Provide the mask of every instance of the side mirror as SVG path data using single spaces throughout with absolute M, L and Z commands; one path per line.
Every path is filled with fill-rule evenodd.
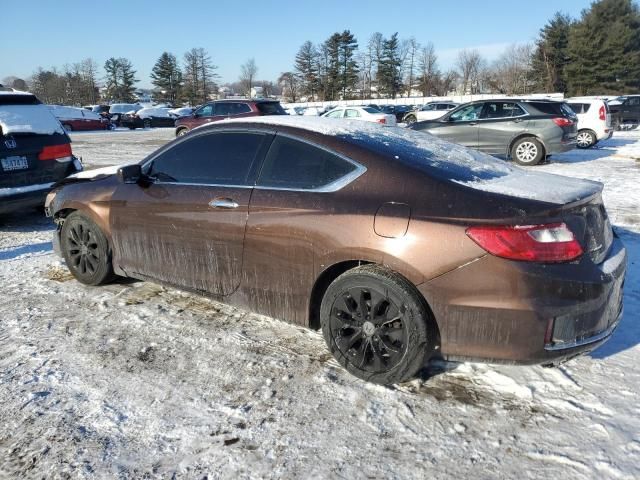
M 141 166 L 139 164 L 130 165 L 124 166 L 118 169 L 117 173 L 117 177 L 120 183 L 127 184 L 135 184 L 139 182 L 142 176 Z

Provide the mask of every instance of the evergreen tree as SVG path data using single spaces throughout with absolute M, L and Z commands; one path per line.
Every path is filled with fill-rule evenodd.
M 156 97 L 159 101 L 175 103 L 179 97 L 182 80 L 182 73 L 178 65 L 176 58 L 173 54 L 164 51 L 153 68 L 151 74 L 152 84 L 158 88 L 159 92 Z
M 572 21 L 570 17 L 558 12 L 541 30 L 535 44 L 535 50 L 532 57 L 532 81 L 535 90 L 546 92 L 566 92 L 565 68 L 568 63 L 568 42 Z
M 583 11 L 581 19 L 573 25 L 569 33 L 568 52 L 570 60 L 565 70 L 568 89 L 571 95 L 584 95 L 617 93 L 635 93 L 640 91 L 640 10 L 631 0 L 601 0 L 593 3 L 589 9 Z
M 325 95 L 324 100 L 336 100 L 341 89 L 340 80 L 340 48 L 342 36 L 340 33 L 335 33 L 325 41 L 324 45 L 326 50 L 327 58 L 327 62 L 324 85 Z
M 300 80 L 299 85 L 300 94 L 308 96 L 312 102 L 319 93 L 320 83 L 318 68 L 319 68 L 317 58 L 318 53 L 316 48 L 310 41 L 306 41 L 300 48 L 295 58 L 295 70 L 297 75 Z
M 352 95 L 357 86 L 359 69 L 354 57 L 354 53 L 358 47 L 358 43 L 354 36 L 349 30 L 344 30 L 340 36 L 339 47 L 339 85 L 343 100 Z
M 106 74 L 105 81 L 106 85 L 106 98 L 111 101 L 124 102 L 132 102 L 136 99 L 134 95 L 135 89 L 134 84 L 139 81 L 135 77 L 135 71 L 130 61 L 125 58 L 117 58 L 111 57 L 106 61 L 104 66 Z
M 400 56 L 400 51 L 397 31 L 390 38 L 383 41 L 382 48 L 382 54 L 378 65 L 377 78 L 380 92 L 384 94 L 395 98 L 400 91 L 402 86 L 401 69 L 402 62 Z

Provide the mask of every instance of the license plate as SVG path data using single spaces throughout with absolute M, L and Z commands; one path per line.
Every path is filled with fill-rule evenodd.
M 13 156 L 0 159 L 2 165 L 3 171 L 10 171 L 28 169 L 28 164 L 27 157 L 23 156 Z

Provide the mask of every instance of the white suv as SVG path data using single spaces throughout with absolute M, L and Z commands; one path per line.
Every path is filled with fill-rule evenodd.
M 578 133 L 576 138 L 577 148 L 590 148 L 600 141 L 612 137 L 613 131 L 610 112 L 606 101 L 601 99 L 587 98 L 571 98 L 565 100 L 576 114 L 578 118 Z
M 449 101 L 439 101 L 437 102 L 431 102 L 424 105 L 416 111 L 413 111 L 406 114 L 403 120 L 406 124 L 411 124 L 417 121 L 430 120 L 436 119 L 441 117 L 452 109 L 456 108 L 460 104 Z

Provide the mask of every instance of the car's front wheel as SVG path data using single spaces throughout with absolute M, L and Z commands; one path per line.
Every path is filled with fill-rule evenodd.
M 329 349 L 337 361 L 350 373 L 364 380 L 381 384 L 399 383 L 412 379 L 421 368 L 433 349 L 434 341 L 434 321 L 427 305 L 415 286 L 403 277 L 378 265 L 365 265 L 350 270 L 340 276 L 328 287 L 321 304 L 320 318 L 323 334 Z
M 73 212 L 64 221 L 60 235 L 60 244 L 63 256 L 70 271 L 77 280 L 88 285 L 100 285 L 108 282 L 115 277 L 111 261 L 111 252 L 108 241 L 98 225 L 86 215 L 80 212 Z
M 534 138 L 530 137 L 526 137 L 516 141 L 514 145 L 512 146 L 511 155 L 515 162 L 520 165 L 527 166 L 537 165 L 545 156 L 544 148 L 540 142 Z
M 404 118 L 404 123 L 407 123 L 405 124 L 410 125 L 416 122 L 417 120 L 416 116 L 414 115 L 409 115 Z
M 595 133 L 589 130 L 582 130 L 577 133 L 576 141 L 577 147 L 583 149 L 589 148 L 595 145 L 597 141 Z

